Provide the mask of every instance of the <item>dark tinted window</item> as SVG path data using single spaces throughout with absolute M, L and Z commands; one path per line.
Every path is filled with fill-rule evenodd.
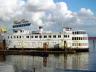
M 9 39 L 9 36 L 8 37 Z
M 21 39 L 21 36 L 20 37 Z
M 58 38 L 61 38 L 61 35 L 58 35 Z
M 56 35 L 53 35 L 53 38 L 56 38 Z
M 33 36 L 30 37 L 33 38 Z
M 72 37 L 72 40 L 74 40 L 74 37 Z
M 44 35 L 44 38 L 47 38 L 47 35 Z
M 26 38 L 29 38 L 29 36 L 26 36 Z
M 16 36 L 13 37 L 16 38 Z
M 40 38 L 42 38 L 41 34 L 39 37 Z
M 67 36 L 68 35 L 64 35 L 65 39 Z
M 35 36 L 35 38 L 38 38 L 38 36 Z
M 69 38 L 69 35 L 68 36 Z
M 47 36 L 50 38 L 51 38 L 51 35 Z

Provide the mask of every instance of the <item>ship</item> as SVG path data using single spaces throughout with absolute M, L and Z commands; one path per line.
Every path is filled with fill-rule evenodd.
M 23 27 L 23 29 L 20 27 L 30 26 L 31 24 L 30 22 L 23 19 L 24 20 L 18 21 L 20 22 L 16 21 L 15 20 L 15 24 L 13 26 L 13 32 L 11 33 L 7 33 L 5 38 L 6 42 L 6 45 L 8 49 L 17 48 L 19 49 L 20 48 L 37 49 L 36 48 L 40 49 L 44 48 L 44 45 L 46 45 L 48 49 L 52 48 L 53 49 L 59 48 L 64 49 L 64 48 L 79 49 L 88 49 L 89 45 L 88 40 L 88 33 L 84 30 L 79 30 L 73 29 L 69 27 L 64 27 L 62 31 L 60 32 L 45 31 L 43 30 L 43 26 L 38 26 L 38 27 L 37 31 L 33 31 L 24 29 Z

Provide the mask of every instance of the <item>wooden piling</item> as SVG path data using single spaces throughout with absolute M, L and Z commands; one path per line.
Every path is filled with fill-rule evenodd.
M 44 43 L 43 46 L 45 52 L 46 52 L 48 48 L 48 44 L 46 43 Z
M 93 39 L 93 48 L 95 48 L 95 41 Z

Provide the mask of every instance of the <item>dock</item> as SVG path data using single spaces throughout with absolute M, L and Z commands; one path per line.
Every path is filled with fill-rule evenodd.
M 4 54 L 5 55 L 45 55 L 46 56 L 48 54 L 72 54 L 82 52 L 88 52 L 90 50 L 88 49 L 74 49 L 70 48 L 62 49 L 46 49 L 48 50 L 40 49 L 29 49 L 25 48 L 27 49 L 14 49 L 4 50 L 0 50 L 0 55 Z

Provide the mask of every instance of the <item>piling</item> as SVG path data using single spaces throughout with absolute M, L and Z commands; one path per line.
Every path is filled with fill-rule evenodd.
M 43 46 L 44 51 L 47 52 L 48 46 L 48 44 L 46 43 L 44 43 Z
M 95 48 L 95 41 L 93 39 L 93 48 Z

